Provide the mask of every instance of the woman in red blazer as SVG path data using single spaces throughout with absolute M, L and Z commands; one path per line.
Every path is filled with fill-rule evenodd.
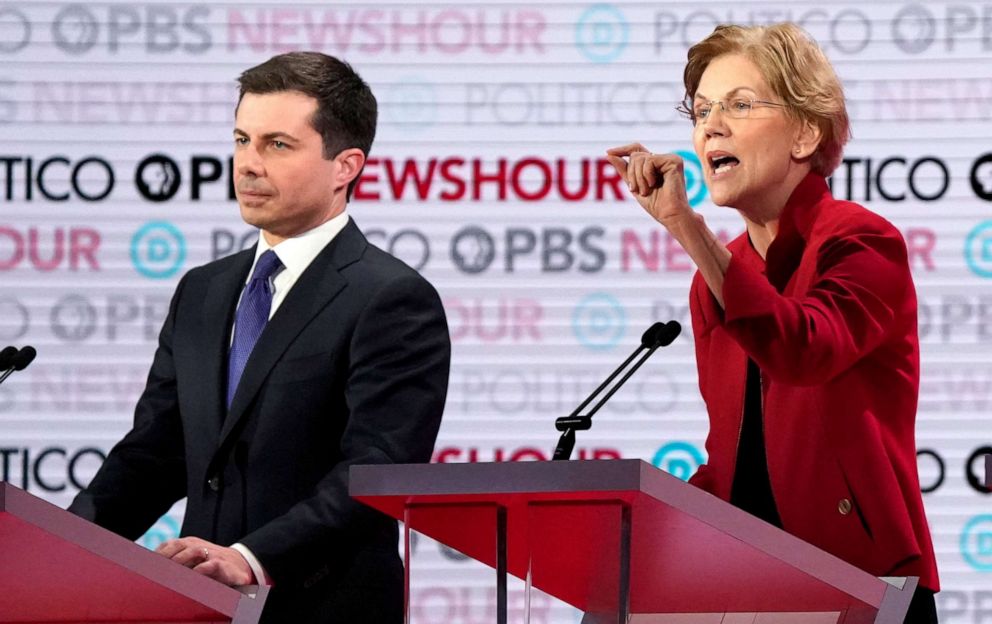
M 681 158 L 672 154 L 653 154 L 638 143 L 612 149 L 607 154 L 641 205 L 678 240 L 699 267 L 689 294 L 700 386 L 709 413 L 708 460 L 690 482 L 873 574 L 921 577 L 907 622 L 937 622 L 933 595 L 940 587 L 920 491 L 914 430 L 919 378 L 917 303 L 903 239 L 890 222 L 856 204 L 833 199 L 825 180 L 837 166 L 850 132 L 842 88 L 827 58 L 806 33 L 792 23 L 763 27 L 722 26 L 690 49 L 684 76 L 687 97 L 682 108 L 693 124 L 693 140 L 713 202 L 739 211 L 747 233 L 724 246 L 687 202 Z

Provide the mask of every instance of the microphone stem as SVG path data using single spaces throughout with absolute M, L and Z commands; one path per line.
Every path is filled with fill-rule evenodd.
M 641 345 L 631 353 L 631 355 L 598 387 L 568 416 L 571 417 L 577 416 L 609 383 L 633 361 L 635 357 L 641 353 L 645 347 Z
M 604 396 L 592 409 L 586 416 L 590 418 L 594 414 L 601 408 L 603 404 L 613 396 L 617 391 L 638 369 L 655 351 L 660 345 L 655 345 L 648 350 L 643 356 Z
M 15 369 L 14 368 L 10 368 L 5 371 L 1 374 L 0 375 L 0 384 L 2 384 L 4 380 L 8 377 L 13 373 Z
M 562 434 L 554 451 L 552 459 L 555 460 L 569 460 L 575 444 L 576 439 L 574 430 L 568 427 Z
M 585 417 L 590 419 L 601 407 L 633 374 L 654 352 L 661 345 L 655 345 L 648 350 L 604 396 Z M 569 460 L 576 441 L 575 430 L 570 427 L 563 432 L 555 449 L 552 460 Z M 645 347 L 642 346 L 635 351 L 589 398 L 569 416 L 574 417 L 586 405 L 636 357 Z

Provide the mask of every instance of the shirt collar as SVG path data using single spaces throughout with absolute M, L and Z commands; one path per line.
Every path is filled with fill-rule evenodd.
M 253 266 L 264 252 L 271 249 L 276 253 L 283 265 L 285 270 L 293 276 L 294 280 L 300 277 L 305 270 L 316 257 L 336 236 L 347 224 L 349 219 L 347 211 L 342 213 L 314 228 L 296 236 L 287 239 L 274 246 L 270 246 L 263 235 L 259 234 Z

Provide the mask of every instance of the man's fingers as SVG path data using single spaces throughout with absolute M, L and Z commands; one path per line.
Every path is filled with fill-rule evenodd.
M 195 538 L 179 538 L 181 539 L 169 540 L 160 544 L 156 551 L 166 557 L 187 567 L 193 567 L 209 558 L 209 543 Z
M 176 554 L 187 548 L 186 539 L 171 539 L 160 544 L 154 551 L 171 559 Z
M 222 569 L 222 562 L 219 560 L 208 560 L 203 561 L 192 567 L 193 570 L 201 574 L 222 582 L 225 582 L 220 578 L 223 574 Z
M 196 572 L 230 586 L 234 586 L 252 584 L 252 576 L 227 559 L 218 558 L 208 560 L 198 564 L 192 569 Z
M 170 559 L 187 567 L 194 567 L 203 562 L 209 561 L 208 555 L 205 553 L 203 548 L 192 547 L 182 550 Z

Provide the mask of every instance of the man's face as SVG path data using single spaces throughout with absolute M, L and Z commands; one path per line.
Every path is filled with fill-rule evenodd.
M 320 225 L 341 212 L 344 208 L 346 186 L 340 184 L 340 161 L 323 157 L 321 137 L 309 123 L 317 107 L 316 99 L 295 91 L 284 91 L 264 94 L 246 93 L 238 106 L 234 135 L 234 165 L 236 194 L 244 221 L 262 230 L 271 245 Z

